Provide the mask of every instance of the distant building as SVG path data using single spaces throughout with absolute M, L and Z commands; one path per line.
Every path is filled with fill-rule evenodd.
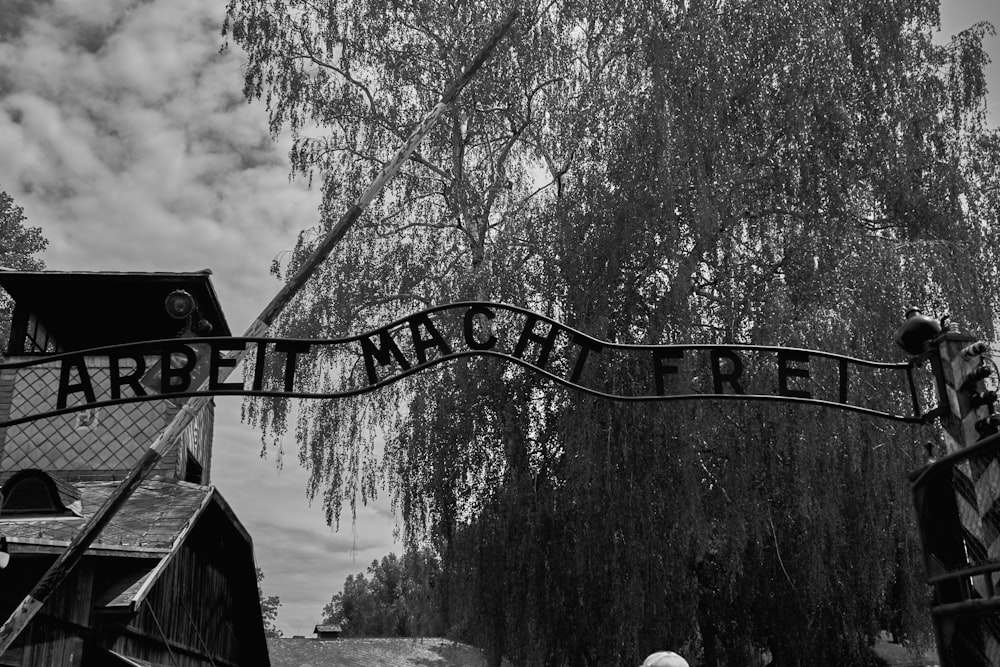
M 323 624 L 314 626 L 314 632 L 318 640 L 333 640 L 338 639 L 342 631 L 341 626 L 336 624 Z
M 69 577 L 0 659 L 4 666 L 130 666 L 231 667 L 269 664 L 250 536 L 210 481 L 214 410 L 210 404 L 190 423 L 177 445 L 106 526 Z M 5 501 L 0 510 L 0 536 L 6 537 L 11 561 L 0 573 L 0 621 L 5 620 L 180 408 L 173 400 L 154 400 L 76 412 L 0 428 L 0 482 Z M 231 336 L 207 272 L 175 273 L 0 272 L 0 286 L 14 299 L 15 308 L 5 362 L 34 359 L 103 346 L 189 335 L 184 323 L 167 315 L 164 308 L 165 296 L 181 289 L 196 299 L 200 317 L 213 325 L 213 335 Z M 51 388 L 58 383 L 81 383 L 78 372 L 63 377 L 57 360 L 38 366 L 0 371 L 0 422 L 55 408 Z M 110 392 L 107 354 L 84 357 L 93 391 L 100 396 Z M 123 367 L 117 381 L 134 371 L 136 383 L 142 369 Z M 146 369 L 154 368 L 158 355 L 147 360 Z

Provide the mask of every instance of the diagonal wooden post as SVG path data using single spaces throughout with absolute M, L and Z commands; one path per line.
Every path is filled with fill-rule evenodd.
M 179 411 L 127 475 L 100 507 L 0 628 L 0 657 L 4 654 L 20 633 L 30 622 L 55 590 L 67 577 L 87 549 L 161 458 L 171 450 L 179 436 L 211 397 L 196 397 L 182 404 Z M 440 100 L 413 130 L 396 154 L 383 168 L 365 191 L 328 232 L 308 259 L 271 300 L 244 333 L 244 338 L 263 336 L 278 315 L 302 287 L 384 186 L 410 157 L 420 142 L 488 59 L 518 16 L 516 9 L 509 13 L 477 55 L 443 94 Z M 220 380 L 225 379 L 245 356 L 245 350 L 234 355 L 236 364 L 220 368 Z M 202 390 L 209 381 L 206 377 L 197 389 Z

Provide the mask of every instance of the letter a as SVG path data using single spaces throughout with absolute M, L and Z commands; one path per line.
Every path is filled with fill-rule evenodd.
M 57 409 L 67 408 L 67 399 L 70 393 L 83 392 L 87 403 L 95 403 L 96 399 L 91 380 L 83 356 L 74 356 L 63 360 L 61 364 L 60 375 L 57 397 Z M 71 368 L 76 368 L 79 379 L 78 383 L 70 384 L 69 379 Z

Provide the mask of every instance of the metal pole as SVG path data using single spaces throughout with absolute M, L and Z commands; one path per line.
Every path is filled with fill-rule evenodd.
M 181 405 L 180 410 L 147 450 L 139 461 L 100 507 L 0 628 L 0 657 L 4 654 L 23 629 L 27 626 L 55 590 L 67 577 L 87 549 L 160 459 L 172 449 L 176 439 L 211 398 L 196 397 Z M 307 260 L 265 307 L 245 332 L 244 337 L 258 337 L 264 334 L 277 316 L 292 299 L 387 182 L 395 175 L 420 142 L 486 61 L 518 16 L 517 10 L 510 12 L 475 58 L 443 94 L 440 100 L 415 128 L 390 162 L 386 164 L 366 190 L 329 231 Z M 234 367 L 220 368 L 220 380 L 228 376 Z M 234 355 L 238 364 L 245 355 L 245 350 Z M 208 381 L 206 377 L 198 388 L 202 390 Z
M 971 458 L 963 465 L 954 465 L 949 476 L 955 503 L 942 520 L 959 523 L 951 528 L 962 538 L 951 543 L 947 555 L 944 550 L 928 555 L 925 542 L 925 558 L 929 563 L 937 561 L 936 570 L 928 567 L 928 578 L 940 573 L 940 567 L 953 571 L 985 565 L 1000 558 L 1000 522 L 997 511 L 1000 506 L 1000 488 L 995 474 L 1000 457 L 995 452 Z M 988 568 L 955 581 L 963 581 L 965 588 L 959 599 L 940 599 L 948 594 L 943 586 L 935 585 L 938 596 L 931 611 L 939 657 L 944 667 L 995 667 L 1000 665 L 1000 626 L 998 613 L 972 613 L 979 601 L 995 600 L 995 570 Z M 979 365 L 982 352 L 975 337 L 957 332 L 942 334 L 932 345 L 930 358 L 936 378 L 939 402 L 943 409 L 940 417 L 941 431 L 947 454 L 952 455 L 981 443 L 983 438 L 976 428 L 976 423 L 994 412 L 991 403 L 974 404 L 970 399 L 975 390 L 967 387 L 970 377 Z M 924 501 L 924 518 L 927 522 L 927 509 Z

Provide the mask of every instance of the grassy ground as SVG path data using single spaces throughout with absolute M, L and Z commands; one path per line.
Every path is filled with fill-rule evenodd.
M 322 641 L 310 638 L 268 639 L 271 663 L 273 667 L 487 667 L 480 651 L 474 647 L 438 638 L 350 638 Z
M 348 638 L 325 641 L 308 638 L 268 639 L 271 667 L 487 667 L 480 651 L 474 647 L 438 638 Z M 932 651 L 916 655 L 901 645 L 880 638 L 874 649 L 877 655 L 884 660 L 887 667 L 930 667 L 938 664 L 936 654 Z

